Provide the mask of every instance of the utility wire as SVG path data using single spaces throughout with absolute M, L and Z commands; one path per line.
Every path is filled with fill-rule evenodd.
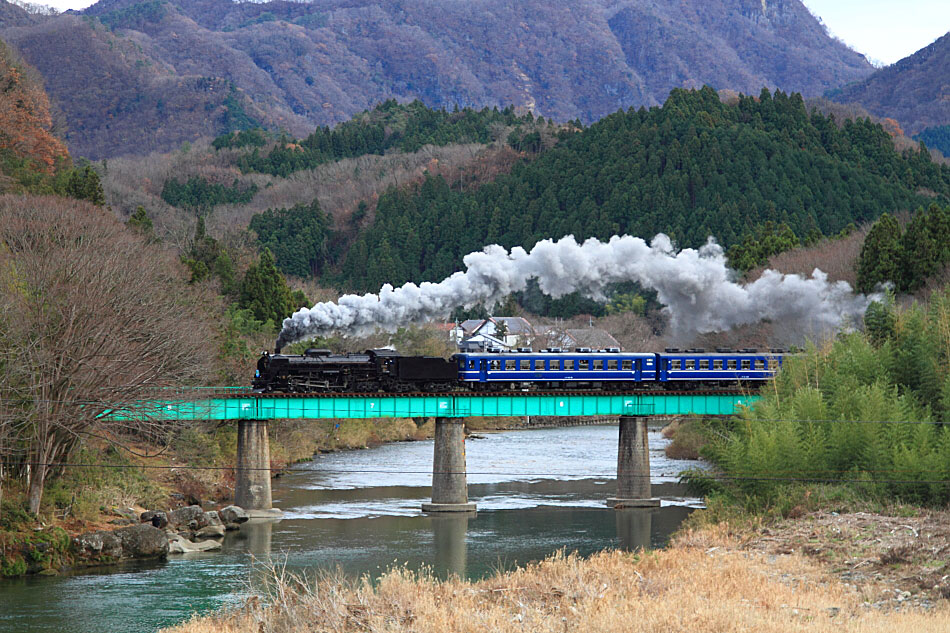
M 419 475 L 455 474 L 464 475 L 502 475 L 532 477 L 571 477 L 616 479 L 615 473 L 518 472 L 514 471 L 441 471 L 419 470 L 353 469 L 273 468 L 265 467 L 251 467 L 241 468 L 226 466 L 194 466 L 77 463 L 53 462 L 5 462 L 4 465 L 23 465 L 57 467 L 132 469 L 136 468 L 166 470 L 209 470 L 224 471 L 237 470 L 288 473 L 335 474 L 386 474 Z M 704 471 L 695 471 L 687 473 L 653 473 L 649 475 L 625 475 L 633 478 L 688 477 L 711 479 L 717 481 L 747 481 L 861 483 L 871 484 L 878 483 L 907 484 L 950 484 L 950 479 L 917 480 L 909 479 L 876 479 L 821 477 L 798 477 L 776 476 L 783 473 L 765 473 L 750 475 L 734 476 Z M 882 473 L 898 473 L 911 471 L 876 471 Z M 854 471 L 824 471 L 830 473 L 850 473 Z

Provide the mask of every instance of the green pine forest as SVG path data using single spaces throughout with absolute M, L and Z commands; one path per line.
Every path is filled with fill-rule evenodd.
M 950 155 L 950 125 L 944 125 L 925 129 L 919 134 L 914 136 L 914 139 L 923 142 L 929 147 L 939 150 L 945 155 Z
M 620 232 L 647 237 L 666 231 L 683 247 L 701 245 L 711 234 L 728 247 L 739 242 L 755 227 L 769 222 L 788 226 L 796 236 L 835 235 L 851 224 L 871 221 L 888 211 L 913 208 L 931 201 L 918 192 L 926 189 L 945 201 L 950 193 L 950 169 L 933 163 L 925 150 L 898 154 L 883 127 L 868 121 L 846 121 L 843 126 L 817 112 L 809 114 L 800 95 L 763 91 L 759 99 L 745 96 L 734 106 L 722 103 L 715 91 L 708 87 L 698 91 L 674 90 L 663 108 L 615 113 L 577 133 L 564 132 L 558 145 L 535 160 L 522 162 L 509 174 L 472 192 L 455 191 L 440 178 L 430 178 L 414 189 L 389 192 L 379 200 L 374 223 L 355 241 L 341 267 L 340 283 L 361 290 L 376 290 L 382 283 L 441 279 L 458 268 L 463 255 L 488 243 L 531 246 L 541 239 L 566 235 L 606 238 Z

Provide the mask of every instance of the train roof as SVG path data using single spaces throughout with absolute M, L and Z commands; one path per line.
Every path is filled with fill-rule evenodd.
M 673 349 L 667 348 L 664 352 L 659 355 L 664 356 L 676 355 L 683 356 L 739 356 L 746 355 L 767 356 L 786 355 L 790 353 L 787 350 L 774 348 L 766 350 L 750 349 L 740 349 L 736 350 L 728 349 L 718 349 L 714 351 L 707 351 L 703 349 Z
M 620 356 L 647 356 L 651 357 L 655 354 L 646 352 L 631 352 L 596 350 L 578 351 L 562 350 L 554 351 L 548 350 L 526 351 L 513 351 L 507 351 L 487 352 L 483 351 L 477 352 L 460 352 L 455 355 L 460 356 L 469 356 L 491 358 L 507 356 L 541 356 L 545 357 L 558 355 L 559 356 L 569 355 L 617 357 Z
M 637 352 L 597 350 L 511 350 L 509 351 L 493 351 L 457 352 L 456 356 L 493 358 L 503 356 L 525 356 L 530 355 L 537 356 L 566 355 L 599 356 L 611 357 L 618 356 L 655 356 L 653 352 Z M 792 352 L 777 349 L 767 350 L 719 350 L 715 351 L 695 350 L 673 350 L 669 349 L 658 355 L 668 356 L 725 357 L 748 356 L 773 356 L 788 355 Z

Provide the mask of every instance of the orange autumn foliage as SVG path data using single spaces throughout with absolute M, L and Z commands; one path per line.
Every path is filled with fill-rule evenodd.
M 893 137 L 901 136 L 905 135 L 900 125 L 895 119 L 891 118 L 885 118 L 881 123 L 885 130 L 889 134 Z
M 68 158 L 66 146 L 52 134 L 52 122 L 49 100 L 43 88 L 8 47 L 0 41 L 0 152 L 7 151 L 21 159 L 31 159 L 44 172 L 52 174 L 57 161 Z

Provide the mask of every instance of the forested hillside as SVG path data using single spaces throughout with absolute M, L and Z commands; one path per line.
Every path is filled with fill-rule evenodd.
M 760 223 L 786 224 L 796 236 L 834 235 L 851 224 L 870 221 L 887 211 L 912 209 L 930 202 L 930 194 L 944 200 L 950 195 L 950 168 L 932 163 L 928 153 L 914 150 L 898 154 L 891 136 L 879 125 L 863 119 L 841 125 L 817 112 L 808 112 L 801 96 L 763 91 L 759 98 L 743 97 L 733 104 L 723 103 L 712 88 L 698 91 L 675 90 L 662 108 L 614 113 L 580 133 L 561 131 L 562 141 L 532 162 L 519 163 L 511 173 L 473 191 L 459 191 L 438 177 L 431 177 L 419 186 L 387 193 L 379 199 L 373 224 L 364 231 L 349 250 L 337 283 L 350 288 L 375 291 L 384 282 L 439 280 L 460 267 L 462 255 L 492 242 L 529 247 L 541 239 L 569 234 L 604 238 L 620 233 L 647 236 L 666 231 L 682 246 L 699 246 L 712 234 L 727 246 L 736 243 Z
M 874 73 L 866 79 L 830 92 L 828 96 L 838 101 L 859 103 L 874 115 L 896 118 L 909 134 L 922 134 L 921 139 L 950 156 L 950 139 L 945 126 L 950 126 L 950 103 L 946 79 L 950 74 L 950 34 L 947 34 L 914 54 Z
M 763 85 L 815 95 L 868 75 L 873 70 L 863 57 L 832 38 L 799 0 L 690 0 L 674 3 L 645 0 L 587 0 L 565 3 L 552 0 L 447 2 L 432 0 L 331 0 L 316 2 L 233 2 L 229 0 L 102 0 L 79 15 L 29 16 L 23 11 L 0 11 L 0 36 L 10 41 L 46 77 L 47 88 L 68 119 L 67 141 L 73 153 L 93 159 L 174 149 L 183 142 L 260 125 L 303 137 L 319 125 L 332 125 L 388 99 L 419 100 L 434 108 L 523 106 L 547 118 L 591 122 L 622 107 L 662 104 L 671 88 L 705 85 L 757 93 Z
M 359 114 L 332 129 L 326 126 L 320 128 L 300 141 L 286 141 L 275 144 L 266 154 L 261 154 L 256 146 L 265 144 L 264 136 L 257 132 L 234 133 L 215 140 L 214 147 L 255 147 L 250 154 L 241 157 L 238 163 L 242 171 L 266 173 L 285 177 L 294 172 L 314 168 L 324 163 L 371 154 L 381 155 L 390 150 L 411 153 L 419 150 L 426 145 L 443 146 L 451 144 L 471 143 L 486 144 L 493 140 L 499 128 L 530 123 L 534 120 L 530 112 L 519 116 L 510 106 L 502 110 L 485 108 L 481 110 L 455 107 L 452 111 L 429 109 L 419 100 L 402 106 L 394 100 L 387 100 L 371 110 Z

